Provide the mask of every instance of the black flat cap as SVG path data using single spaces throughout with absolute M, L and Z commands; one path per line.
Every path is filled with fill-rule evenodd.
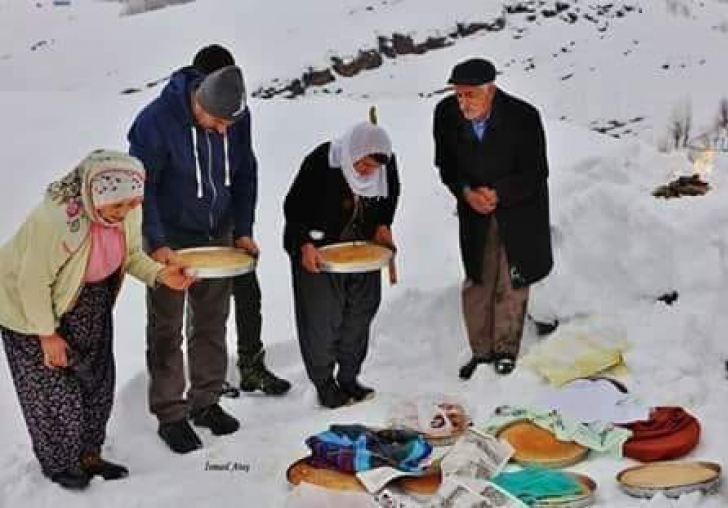
M 459 63 L 454 67 L 450 77 L 448 83 L 455 85 L 464 85 L 477 86 L 493 82 L 496 76 L 496 70 L 493 64 L 489 60 L 478 58 L 472 58 Z

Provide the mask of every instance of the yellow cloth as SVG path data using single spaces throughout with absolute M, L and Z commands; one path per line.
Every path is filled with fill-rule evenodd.
M 547 378 L 549 382 L 557 386 L 561 386 L 575 379 L 594 375 L 623 364 L 623 358 L 622 354 L 626 349 L 626 344 L 612 343 L 608 345 L 602 344 L 584 334 L 578 334 L 569 336 L 558 336 L 532 347 L 521 363 L 535 370 Z

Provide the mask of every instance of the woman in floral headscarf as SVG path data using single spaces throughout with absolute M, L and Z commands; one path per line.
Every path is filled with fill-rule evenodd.
M 150 286 L 160 283 L 181 291 L 192 283 L 180 266 L 164 266 L 152 261 L 142 250 L 140 224 L 145 172 L 139 161 L 121 152 L 98 150 L 93 152 L 71 173 L 48 187 L 44 200 L 31 214 L 11 240 L 0 248 L 0 328 L 10 368 L 35 453 L 45 475 L 65 488 L 84 489 L 95 474 L 113 480 L 127 476 L 128 469 L 100 458 L 106 427 L 113 403 L 115 371 L 112 343 L 112 308 L 126 272 Z

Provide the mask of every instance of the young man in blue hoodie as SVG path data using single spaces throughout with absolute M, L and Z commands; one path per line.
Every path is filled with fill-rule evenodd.
M 291 387 L 290 382 L 275 375 L 266 367 L 264 346 L 261 339 L 262 325 L 261 301 L 262 297 L 257 273 L 255 271 L 233 278 L 232 283 L 235 321 L 237 332 L 238 365 L 240 378 L 240 389 L 247 392 L 259 390 L 268 395 L 278 396 L 287 393 Z M 226 48 L 217 44 L 202 47 L 194 56 L 192 64 L 201 74 L 208 75 L 226 66 L 235 65 L 234 57 Z
M 143 220 L 143 234 L 147 249 L 156 261 L 169 264 L 176 248 L 233 245 L 257 256 L 258 248 L 252 236 L 257 190 L 257 163 L 252 150 L 249 112 L 246 106 L 246 94 L 241 70 L 235 66 L 227 66 L 205 77 L 191 66 L 175 72 L 159 97 L 142 110 L 129 130 L 130 153 L 142 161 L 147 171 Z M 147 292 L 147 364 L 150 377 L 149 390 L 150 411 L 159 419 L 158 434 L 174 452 L 186 453 L 201 447 L 202 443 L 189 423 L 208 428 L 217 436 L 238 431 L 239 422 L 223 410 L 218 403 L 227 368 L 226 331 L 231 287 L 228 278 L 199 281 L 188 290 L 187 356 L 189 364 L 190 386 L 185 398 L 185 373 L 182 331 L 185 297 L 160 286 Z

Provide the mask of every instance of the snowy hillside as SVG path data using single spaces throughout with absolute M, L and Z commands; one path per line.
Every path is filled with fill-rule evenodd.
M 144 288 L 128 282 L 116 311 L 118 394 L 108 438 L 108 456 L 129 465 L 132 474 L 126 482 L 95 483 L 82 496 L 63 492 L 43 478 L 32 454 L 4 357 L 0 353 L 0 507 L 195 507 L 202 506 L 283 507 L 289 491 L 283 475 L 288 464 L 305 453 L 304 438 L 337 422 L 383 423 L 390 402 L 403 395 L 436 391 L 462 396 L 482 419 L 501 403 L 528 403 L 545 382 L 524 366 L 505 379 L 483 368 L 466 384 L 457 379 L 457 369 L 469 354 L 460 315 L 459 290 L 461 275 L 453 201 L 440 183 L 432 163 L 431 116 L 453 63 L 476 54 L 491 58 L 502 72 L 497 81 L 504 89 L 533 101 L 545 115 L 551 171 L 550 186 L 556 265 L 553 275 L 534 290 L 530 312 L 540 319 L 561 319 L 560 335 L 584 333 L 599 339 L 629 341 L 627 385 L 649 405 L 683 404 L 704 424 L 701 444 L 689 457 L 728 463 L 728 389 L 723 362 L 728 356 L 728 206 L 728 154 L 717 153 L 709 181 L 713 188 L 705 197 L 657 200 L 651 190 L 692 167 L 683 152 L 659 152 L 675 109 L 690 104 L 695 135 L 712 126 L 721 98 L 728 96 L 725 54 L 728 47 L 728 2 L 719 0 L 538 0 L 501 2 L 493 0 L 305 0 L 199 0 L 131 16 L 121 16 L 122 3 L 76 0 L 68 7 L 54 7 L 51 0 L 0 0 L 0 110 L 3 114 L 0 157 L 0 242 L 10 237 L 47 185 L 95 147 L 126 148 L 125 133 L 135 114 L 160 91 L 165 76 L 190 61 L 197 48 L 212 41 L 229 46 L 243 68 L 250 92 L 282 88 L 310 71 L 333 67 L 332 57 L 351 60 L 362 50 L 383 50 L 378 41 L 402 34 L 416 43 L 446 37 L 447 47 L 383 58 L 379 66 L 317 86 L 292 100 L 260 93 L 251 100 L 254 142 L 260 162 L 260 196 L 256 234 L 263 251 L 259 270 L 264 300 L 264 336 L 272 367 L 295 382 L 292 392 L 281 400 L 250 396 L 223 402 L 242 421 L 242 431 L 220 440 L 202 432 L 205 448 L 188 456 L 174 456 L 156 436 L 156 422 L 146 409 Z M 376 104 L 401 163 L 403 194 L 394 229 L 399 248 L 400 285 L 387 287 L 362 378 L 380 391 L 374 401 L 334 412 L 318 409 L 314 391 L 306 378 L 295 337 L 288 261 L 281 247 L 283 197 L 305 153 L 366 115 L 369 105 Z M 728 489 L 717 496 L 636 502 L 618 491 L 613 475 L 633 462 L 598 458 L 573 468 L 597 480 L 599 507 L 633 507 L 728 507 Z M 206 462 L 249 464 L 248 472 L 205 472 Z M 503 26 L 456 37 L 458 25 L 487 24 L 498 27 Z M 524 349 L 540 340 L 530 324 L 524 340 Z M 669 307 L 657 299 L 674 291 L 679 299 Z

